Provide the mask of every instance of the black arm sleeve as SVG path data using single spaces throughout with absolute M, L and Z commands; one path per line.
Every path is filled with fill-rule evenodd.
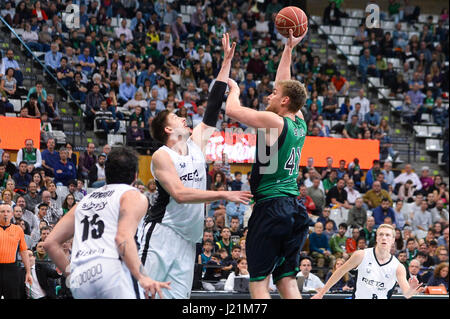
M 209 94 L 208 98 L 207 105 L 203 119 L 203 123 L 211 127 L 215 127 L 218 119 L 224 97 L 227 85 L 227 83 L 220 81 L 216 80 Z

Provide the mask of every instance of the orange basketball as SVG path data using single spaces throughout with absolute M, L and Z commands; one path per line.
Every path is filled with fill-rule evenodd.
M 297 7 L 293 6 L 288 6 L 279 11 L 276 17 L 275 21 L 275 25 L 279 33 L 285 37 L 289 37 L 289 29 L 293 29 L 293 37 L 299 37 L 303 35 L 307 29 L 308 21 L 306 14 L 303 10 Z

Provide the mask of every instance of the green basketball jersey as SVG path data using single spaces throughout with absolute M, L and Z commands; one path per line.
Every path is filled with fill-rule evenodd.
M 261 150 L 259 149 L 258 136 L 256 150 L 256 158 L 252 168 L 250 184 L 252 193 L 255 201 L 277 197 L 290 196 L 298 196 L 299 192 L 297 182 L 301 152 L 305 141 L 307 130 L 307 126 L 305 121 L 296 116 L 294 121 L 287 117 L 283 118 L 284 124 L 282 132 L 279 137 L 277 143 L 271 147 L 265 146 L 266 158 L 265 162 L 261 162 L 263 158 L 259 157 Z

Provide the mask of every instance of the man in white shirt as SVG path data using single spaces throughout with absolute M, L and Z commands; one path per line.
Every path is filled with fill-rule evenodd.
M 409 163 L 405 165 L 405 172 L 402 173 L 394 179 L 394 184 L 404 184 L 409 180 L 411 180 L 416 188 L 416 190 L 421 190 L 422 188 L 422 184 L 417 174 L 412 171 L 412 167 Z
M 133 36 L 132 32 L 130 28 L 127 28 L 127 21 L 126 19 L 122 19 L 121 24 L 121 26 L 115 29 L 116 37 L 119 38 L 121 34 L 125 34 L 125 40 L 127 43 L 133 40 Z
M 436 205 L 431 211 L 432 215 L 432 219 L 433 223 L 439 222 L 442 223 L 448 223 L 449 219 L 449 214 L 448 210 L 444 208 L 444 203 L 442 199 L 439 199 L 436 204 Z
M 355 106 L 356 103 L 360 103 L 361 107 L 361 111 L 364 115 L 369 112 L 370 108 L 370 103 L 368 99 L 364 96 L 365 94 L 364 89 L 360 89 L 359 91 L 359 95 L 351 100 L 351 105 Z
M 347 185 L 344 189 L 346 190 L 347 194 L 347 200 L 349 204 L 354 205 L 357 198 L 362 197 L 359 191 L 355 189 L 354 188 L 354 181 L 351 179 L 349 179 L 347 183 Z
M 303 286 L 303 292 L 307 292 L 311 291 L 318 292 L 324 285 L 322 281 L 315 275 L 310 272 L 311 270 L 312 265 L 310 257 L 306 257 L 300 261 L 300 271 L 296 276 L 297 278 L 302 276 L 305 278 Z
M 36 168 L 38 168 L 42 166 L 42 158 L 41 153 L 39 149 L 33 147 L 34 143 L 32 139 L 27 139 L 25 142 L 25 148 L 20 149 L 17 154 L 17 167 L 22 161 L 26 161 L 28 166 L 28 171 L 30 172 L 34 170 Z

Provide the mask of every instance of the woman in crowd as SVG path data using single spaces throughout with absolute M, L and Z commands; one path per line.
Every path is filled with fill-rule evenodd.
M 76 202 L 75 198 L 72 194 L 68 194 L 64 200 L 64 201 L 62 205 L 63 215 L 64 215 L 69 212 L 70 209 L 74 206 Z
M 32 176 L 32 180 L 37 186 L 37 193 L 40 194 L 45 190 L 46 190 L 44 181 L 43 180 L 39 172 L 37 171 L 35 171 Z
M 234 291 L 234 286 L 235 278 L 250 278 L 248 270 L 247 261 L 246 257 L 242 257 L 237 260 L 237 264 L 235 272 L 231 272 L 226 281 L 224 288 L 225 291 Z
M 352 277 L 349 273 L 347 273 L 330 289 L 333 293 L 333 291 L 344 291 L 342 292 L 352 291 L 354 287 L 354 281 Z M 332 269 L 327 273 L 325 281 L 326 283 L 331 276 L 332 276 L 335 271 L 345 263 L 345 259 L 341 258 L 337 258 L 335 264 Z
M 444 262 L 436 266 L 432 276 L 429 280 L 427 284 L 427 286 L 444 286 L 448 292 L 449 276 L 449 264 Z

